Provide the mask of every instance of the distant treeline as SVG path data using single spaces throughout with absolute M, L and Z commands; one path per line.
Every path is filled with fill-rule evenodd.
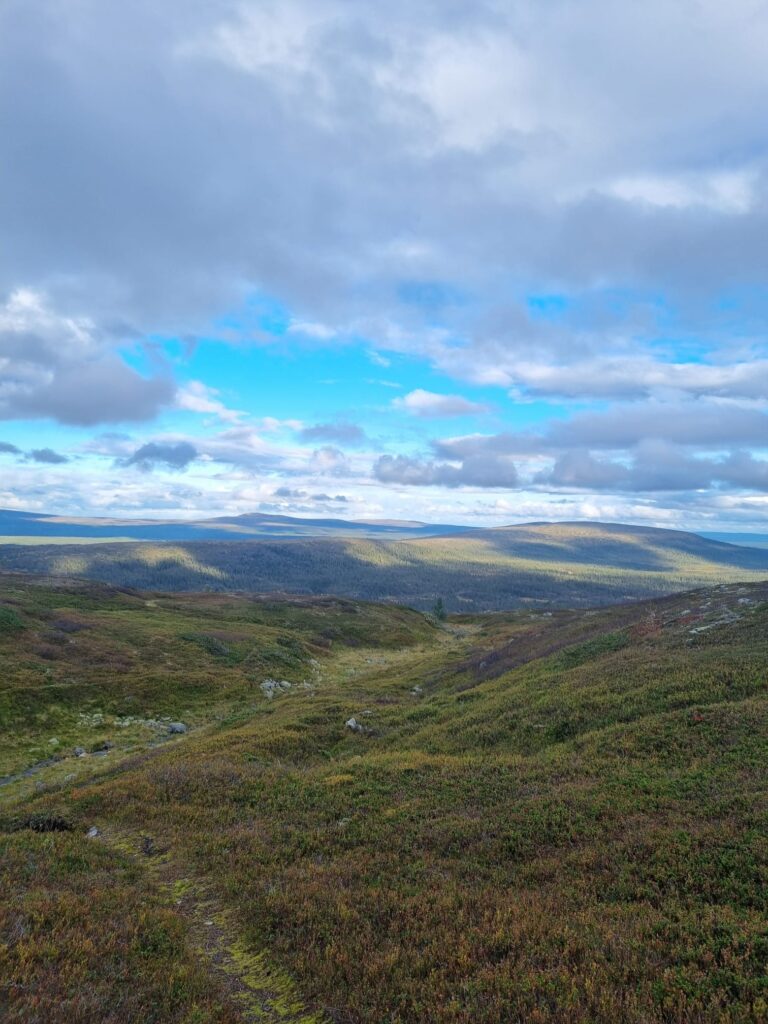
M 402 603 L 429 611 L 440 596 L 449 612 L 499 610 L 533 604 L 583 607 L 654 596 L 719 582 L 768 578 L 768 552 L 718 543 L 691 534 L 641 528 L 564 525 L 516 528 L 469 536 L 401 541 L 326 539 L 245 542 L 133 543 L 73 545 L 0 545 L 0 569 L 85 577 L 132 588 L 169 591 L 230 590 L 342 595 L 362 599 Z

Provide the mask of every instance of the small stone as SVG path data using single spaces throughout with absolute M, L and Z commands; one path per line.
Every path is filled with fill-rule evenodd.
M 86 833 L 86 837 L 90 839 L 98 838 L 101 834 L 100 830 L 96 826 L 92 826 Z
M 272 699 L 276 696 L 284 693 L 291 688 L 292 684 L 286 680 L 277 680 L 269 678 L 264 680 L 260 685 L 262 691 L 268 699 Z
M 170 722 L 167 728 L 168 733 L 172 735 L 183 734 L 187 733 L 188 729 L 185 723 L 179 722 Z
M 86 756 L 86 752 L 84 748 L 80 746 L 74 747 L 74 755 L 79 758 Z
M 357 721 L 355 717 L 352 717 L 345 722 L 345 727 L 350 730 L 354 732 L 358 732 L 362 731 L 362 726 Z

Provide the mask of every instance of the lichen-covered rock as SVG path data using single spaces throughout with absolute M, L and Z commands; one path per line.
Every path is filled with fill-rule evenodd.
M 277 680 L 269 678 L 264 680 L 260 685 L 262 691 L 268 699 L 272 699 L 290 689 L 292 685 L 288 680 Z

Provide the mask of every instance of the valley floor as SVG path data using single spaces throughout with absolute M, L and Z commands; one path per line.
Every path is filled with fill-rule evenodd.
M 0 582 L 0 888 L 11 896 L 0 906 L 0 1015 L 23 1024 L 271 1021 L 364 1024 L 668 1024 L 766 1021 L 768 1017 L 768 583 L 735 584 L 614 608 L 456 617 L 443 626 L 407 609 L 325 598 L 280 601 L 222 595 L 146 595 L 91 584 L 7 576 Z

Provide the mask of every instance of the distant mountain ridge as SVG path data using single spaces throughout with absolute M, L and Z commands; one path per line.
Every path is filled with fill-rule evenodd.
M 63 516 L 12 510 L 0 510 L 0 538 L 48 537 L 52 538 L 122 540 L 166 541 L 247 540 L 299 537 L 346 536 L 377 537 L 426 537 L 466 533 L 473 527 L 392 520 L 347 520 L 335 518 L 303 518 L 277 514 L 253 513 L 196 520 L 172 519 L 167 520 L 116 518 L 85 516 Z

